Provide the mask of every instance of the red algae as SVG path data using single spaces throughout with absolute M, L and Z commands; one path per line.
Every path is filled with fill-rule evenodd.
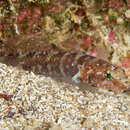
M 0 93 L 0 98 L 4 98 L 5 100 L 10 101 L 13 97 L 13 95 L 8 95 Z

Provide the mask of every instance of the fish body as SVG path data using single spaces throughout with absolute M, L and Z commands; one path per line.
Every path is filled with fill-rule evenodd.
M 3 60 L 6 63 L 10 63 L 13 65 L 21 65 L 24 69 L 31 70 L 32 70 L 41 74 L 46 74 L 53 77 L 58 77 L 64 79 L 69 78 L 71 81 L 80 86 L 82 83 L 87 86 L 89 85 L 90 86 L 96 88 L 102 88 L 114 91 L 125 91 L 127 88 L 124 84 L 114 77 L 112 75 L 113 72 L 120 71 L 120 72 L 124 77 L 125 75 L 125 74 L 122 68 L 113 65 L 108 62 L 86 54 L 84 53 L 68 52 L 64 52 L 60 51 L 57 49 L 58 50 L 45 51 L 38 54 L 29 54 L 23 57 L 4 57 Z
M 1 54 L 0 61 L 4 63 L 16 66 L 23 66 L 21 67 L 28 70 L 32 70 L 37 73 L 46 75 L 58 79 L 62 79 L 64 82 L 67 78 L 68 79 L 80 87 L 81 87 L 82 84 L 86 87 L 90 85 L 90 89 L 92 86 L 94 89 L 99 88 L 103 88 L 114 91 L 126 91 L 127 89 L 126 85 L 122 82 L 121 81 L 122 78 L 126 78 L 124 71 L 121 67 L 118 67 L 104 60 L 88 55 L 84 52 L 82 52 L 75 50 L 72 51 L 62 50 L 52 44 L 48 43 L 48 42 L 45 38 L 40 35 L 31 36 L 31 35 L 21 35 L 9 39 L 4 43 L 3 48 L 4 46 L 3 51 Z

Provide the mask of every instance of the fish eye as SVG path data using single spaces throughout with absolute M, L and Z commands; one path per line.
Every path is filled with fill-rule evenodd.
M 112 77 L 111 73 L 108 73 L 107 76 L 108 79 L 112 79 Z

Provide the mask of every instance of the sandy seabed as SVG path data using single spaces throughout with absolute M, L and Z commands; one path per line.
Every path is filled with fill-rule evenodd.
M 130 95 L 122 93 L 117 93 L 105 91 L 101 93 L 94 93 L 86 91 L 84 94 L 77 86 L 72 86 L 65 83 L 61 83 L 57 82 L 49 77 L 45 77 L 44 75 L 36 75 L 32 72 L 30 72 L 0 63 L 0 91 L 1 95 L 4 94 L 8 95 L 8 98 L 1 96 L 0 101 L 0 130 L 87 130 L 90 128 L 93 130 L 116 130 L 114 129 L 123 130 L 129 130 L 130 126 Z

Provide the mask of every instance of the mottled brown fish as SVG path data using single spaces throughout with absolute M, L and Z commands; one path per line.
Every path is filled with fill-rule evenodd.
M 125 91 L 128 89 L 127 88 L 124 84 L 114 77 L 113 77 L 112 73 L 120 73 L 125 78 L 125 74 L 123 70 L 119 67 L 117 67 L 105 61 L 89 55 L 83 54 L 85 53 L 80 54 L 76 53 L 55 51 L 53 49 L 52 53 L 51 51 L 45 51 L 41 53 L 37 54 L 30 54 L 25 57 L 7 57 L 1 58 L 1 61 L 12 64 L 13 65 L 20 65 L 25 69 L 40 73 L 49 75 L 50 76 L 58 78 L 58 77 L 63 79 L 63 80 L 67 78 L 69 79 L 76 84 L 80 86 L 82 83 L 87 86 L 89 85 L 89 86 L 97 88 L 102 88 L 114 91 Z
M 40 36 L 19 36 L 8 40 L 4 45 L 4 51 L 1 53 L 0 62 L 17 66 L 19 65 L 28 70 L 32 70 L 35 72 L 46 75 L 51 76 L 57 79 L 62 79 L 62 81 L 66 81 L 66 79 L 68 79 L 79 86 L 80 88 L 82 84 L 84 87 L 88 88 L 88 86 L 94 88 L 94 89 L 98 88 L 102 88 L 114 91 L 129 91 L 129 88 L 123 83 L 125 82 L 121 82 L 121 79 L 126 78 L 125 74 L 123 69 L 114 65 L 113 65 L 106 61 L 86 54 L 86 53 L 74 51 L 68 51 L 62 50 L 57 47 L 50 44 L 43 38 L 41 41 Z

